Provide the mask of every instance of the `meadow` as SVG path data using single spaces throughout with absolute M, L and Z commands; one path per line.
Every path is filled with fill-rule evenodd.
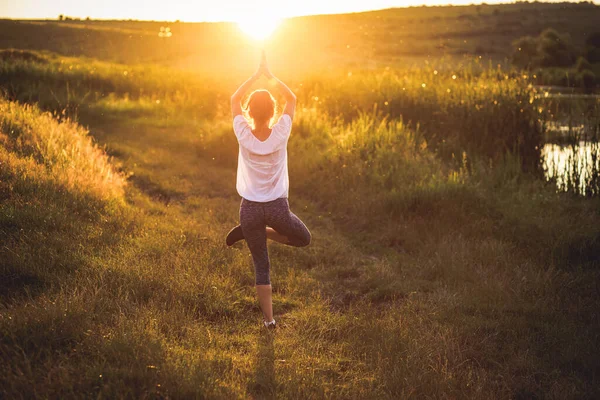
M 8 398 L 456 398 L 598 398 L 600 223 L 599 197 L 558 191 L 554 182 L 544 179 L 539 157 L 549 126 L 565 114 L 531 83 L 533 78 L 492 58 L 435 53 L 437 57 L 401 62 L 403 55 L 371 57 L 368 66 L 341 50 L 323 51 L 294 68 L 274 37 L 274 72 L 279 67 L 300 99 L 289 146 L 291 207 L 311 228 L 313 243 L 305 250 L 270 244 L 275 315 L 281 325 L 273 335 L 261 329 L 250 255 L 245 244 L 226 248 L 224 234 L 238 222 L 239 197 L 234 189 L 238 146 L 231 131 L 229 96 L 254 65 L 237 62 L 215 69 L 237 44 L 221 38 L 226 49 L 218 49 L 212 33 L 194 44 L 198 50 L 204 42 L 212 50 L 184 55 L 189 42 L 168 42 L 160 60 L 152 60 L 155 32 L 136 44 L 105 38 L 159 27 L 149 22 L 84 22 L 42 23 L 2 21 L 0 27 L 32 25 L 67 36 L 44 44 L 39 35 L 16 36 L 0 55 L 0 193 L 0 363 L 0 396 Z M 315 27 L 320 18 L 369 23 L 371 18 L 438 18 L 450 21 L 470 13 L 482 18 L 505 18 L 517 8 L 534 8 L 531 4 L 479 7 L 419 8 L 343 16 L 295 20 Z M 237 34 L 230 25 L 208 25 L 197 28 Z M 557 5 L 536 5 L 554 16 L 566 12 Z M 248 42 L 238 60 L 257 60 Z M 344 43 L 333 33 L 319 44 Z M 88 35 L 65 35 L 77 28 Z M 372 49 L 367 40 L 351 42 Z

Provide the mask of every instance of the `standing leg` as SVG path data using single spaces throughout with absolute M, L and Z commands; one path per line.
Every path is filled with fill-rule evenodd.
M 265 322 L 270 322 L 274 320 L 273 316 L 272 303 L 272 287 L 270 284 L 266 285 L 258 285 L 257 283 L 256 288 L 257 295 L 259 302 L 259 304 L 263 313 L 263 317 Z
M 270 272 L 270 263 L 268 255 L 266 229 L 263 206 L 261 203 L 251 202 L 244 199 L 240 207 L 240 222 L 244 237 L 252 255 L 255 271 L 255 279 L 257 294 L 263 315 L 266 321 L 269 322 L 273 320 L 271 290 L 269 270 Z

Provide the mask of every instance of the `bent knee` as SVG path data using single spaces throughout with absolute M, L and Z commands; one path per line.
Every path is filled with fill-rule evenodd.
M 304 247 L 308 246 L 311 242 L 312 236 L 309 231 L 302 239 L 300 243 L 300 247 Z

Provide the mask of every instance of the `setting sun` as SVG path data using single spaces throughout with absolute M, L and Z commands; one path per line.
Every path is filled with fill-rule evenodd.
M 248 35 L 253 38 L 260 41 L 267 39 L 279 25 L 281 22 L 281 18 L 272 14 L 267 14 L 265 15 L 254 15 L 238 20 L 238 25 L 241 30 Z

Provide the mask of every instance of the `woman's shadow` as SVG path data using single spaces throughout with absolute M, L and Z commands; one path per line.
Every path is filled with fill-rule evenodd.
M 275 332 L 265 329 L 261 329 L 258 338 L 258 346 L 255 367 L 255 375 L 253 380 L 249 384 L 248 390 L 255 398 L 266 399 L 276 397 L 276 387 L 274 349 Z

